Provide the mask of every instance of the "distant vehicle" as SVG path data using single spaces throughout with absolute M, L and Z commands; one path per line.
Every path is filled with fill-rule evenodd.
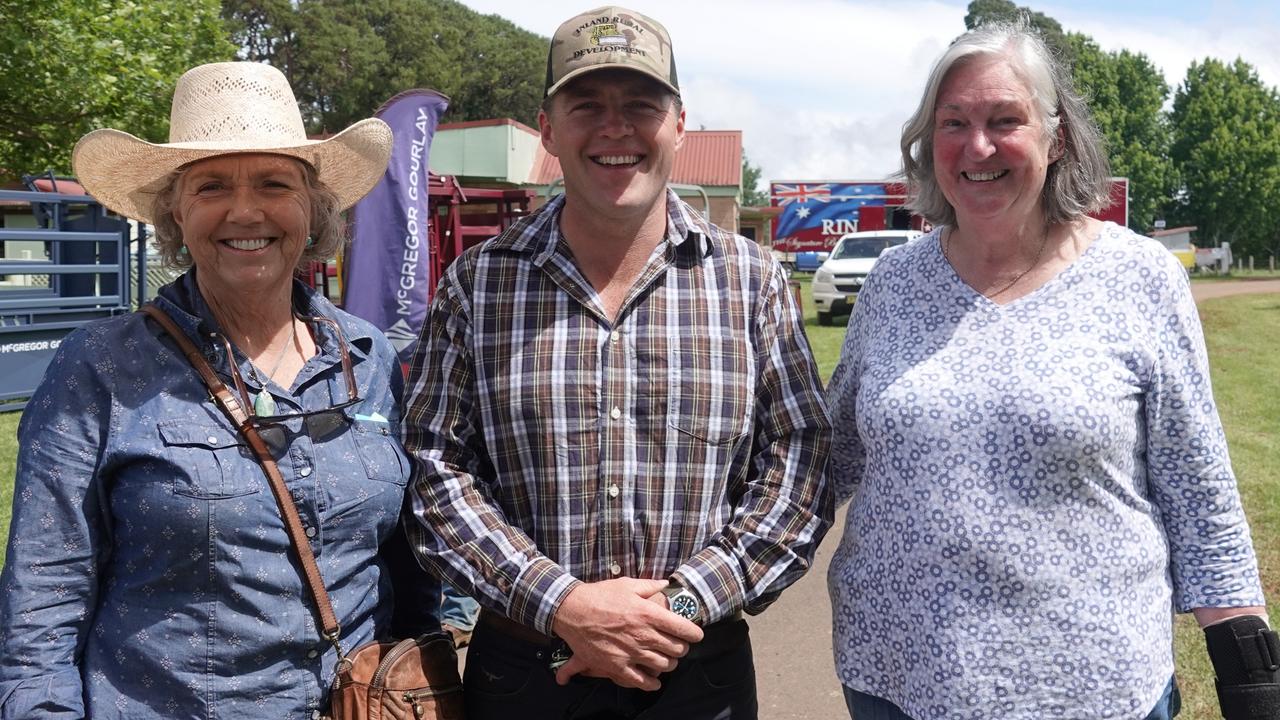
M 890 247 L 903 244 L 924 233 L 912 230 L 882 230 L 876 231 L 847 233 L 837 241 L 829 257 L 815 273 L 812 284 L 812 296 L 817 309 L 818 322 L 822 325 L 832 325 L 834 315 L 847 313 L 851 310 L 857 294 L 861 289 L 868 274 L 882 253 Z
M 1197 248 L 1191 241 L 1191 234 L 1199 228 L 1195 226 L 1185 226 L 1176 228 L 1158 229 L 1151 232 L 1150 236 L 1158 241 L 1176 257 L 1188 272 L 1195 268 L 1197 264 L 1196 258 Z
M 804 252 L 795 253 L 795 258 L 793 264 L 794 270 L 802 272 L 815 272 L 827 259 L 830 253 L 817 251 L 808 251 Z
M 828 252 L 838 239 L 848 233 L 882 230 L 915 230 L 927 232 L 932 227 L 924 218 L 913 213 L 909 207 L 909 189 L 904 183 L 887 180 L 788 180 L 770 182 L 770 201 L 777 214 L 772 221 L 772 248 L 784 263 L 798 264 L 798 255 L 807 251 Z M 1124 226 L 1128 223 L 1129 184 L 1127 178 L 1112 178 L 1110 204 L 1090 216 Z

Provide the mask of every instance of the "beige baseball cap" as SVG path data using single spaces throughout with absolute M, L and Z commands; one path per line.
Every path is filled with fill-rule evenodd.
M 582 13 L 561 24 L 552 38 L 548 58 L 544 97 L 549 97 L 571 79 L 595 70 L 617 68 L 633 70 L 650 76 L 678 95 L 679 89 L 669 33 L 660 23 L 640 13 L 617 6 L 606 6 Z

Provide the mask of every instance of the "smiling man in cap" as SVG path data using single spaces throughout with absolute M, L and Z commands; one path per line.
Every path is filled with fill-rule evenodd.
M 405 439 L 413 462 L 413 541 L 422 557 L 486 607 L 472 639 L 465 680 L 469 718 L 587 717 L 756 718 L 755 678 L 744 612 L 757 614 L 806 571 L 833 515 L 832 499 L 824 474 L 830 428 L 802 321 L 780 266 L 755 243 L 711 225 L 667 187 L 686 127 L 670 39 L 660 23 L 624 8 L 605 7 L 568 19 L 552 36 L 540 126 L 543 146 L 561 162 L 565 193 L 505 232 L 458 258 L 439 286 L 412 370 Z

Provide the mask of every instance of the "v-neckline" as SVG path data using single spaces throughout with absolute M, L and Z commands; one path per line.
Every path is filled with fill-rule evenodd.
M 942 236 L 947 226 L 938 227 L 933 244 L 936 256 L 956 284 L 969 294 L 977 298 L 979 303 L 988 308 L 1000 311 L 1015 307 L 1040 295 L 1074 273 L 1084 260 L 1091 255 L 1106 231 L 1113 223 L 1105 220 L 1090 240 L 1086 248 L 1073 260 L 1040 285 L 1031 291 L 1006 303 L 998 303 L 975 289 L 960 276 L 943 251 L 942 244 Z

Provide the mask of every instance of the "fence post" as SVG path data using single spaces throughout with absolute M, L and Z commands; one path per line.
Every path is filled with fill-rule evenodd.
M 1249 271 L 1252 273 L 1254 270 L 1254 256 L 1250 255 L 1249 258 Z
M 1269 259 L 1269 272 L 1275 272 L 1275 256 L 1270 254 Z

